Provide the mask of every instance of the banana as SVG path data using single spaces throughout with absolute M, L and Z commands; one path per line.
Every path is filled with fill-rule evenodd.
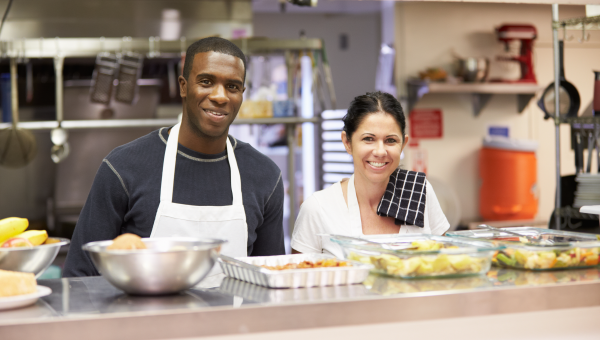
M 37 246 L 42 244 L 47 240 L 48 236 L 47 231 L 45 230 L 29 230 L 15 236 L 14 238 L 21 238 L 26 239 L 34 245 L 32 246 Z
M 24 232 L 30 224 L 26 218 L 9 217 L 4 219 L 0 220 L 0 244 L 1 244 L 8 239 L 13 237 Z

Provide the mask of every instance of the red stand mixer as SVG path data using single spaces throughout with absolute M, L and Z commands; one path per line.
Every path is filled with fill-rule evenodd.
M 521 44 L 520 51 L 520 55 L 509 57 L 499 56 L 498 60 L 519 62 L 521 71 L 521 78 L 517 80 L 508 80 L 498 79 L 493 81 L 513 83 L 537 83 L 536 77 L 534 72 L 533 63 L 533 42 L 537 37 L 537 31 L 534 26 L 525 24 L 505 24 L 495 29 L 499 40 L 505 44 L 506 51 L 509 51 L 509 43 L 515 40 L 519 40 Z

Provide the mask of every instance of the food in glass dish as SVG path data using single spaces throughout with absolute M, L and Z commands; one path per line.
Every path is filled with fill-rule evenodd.
M 434 276 L 441 276 L 459 274 L 479 273 L 483 268 L 487 261 L 485 258 L 474 257 L 466 254 L 456 254 L 420 255 L 401 258 L 396 255 L 382 253 L 378 255 L 362 255 L 356 252 L 351 252 L 348 257 L 351 260 L 373 264 L 379 271 L 389 275 L 405 277 Z M 421 251 L 433 251 L 443 249 L 460 249 L 456 246 L 431 240 L 416 240 L 410 244 L 414 247 L 410 250 Z
M 532 269 L 554 269 L 580 267 L 598 266 L 600 258 L 600 248 L 585 248 L 576 247 L 567 249 L 555 249 L 544 251 L 531 250 L 522 248 L 508 248 L 500 251 L 494 256 L 493 263 L 502 267 L 506 267 Z
M 139 236 L 131 233 L 128 233 L 117 236 L 113 241 L 114 242 L 105 249 L 109 250 L 130 250 L 147 249 L 146 245 Z
M 299 263 L 290 263 L 283 265 L 273 266 L 261 265 L 261 267 L 270 270 L 277 270 L 300 269 L 320 268 L 333 267 L 347 267 L 352 265 L 345 261 L 341 261 L 333 258 L 331 259 L 320 260 L 314 261 L 303 261 Z
M 10 271 L 4 270 L 0 270 L 0 298 L 5 297 L 32 294 L 36 292 L 37 283 L 35 277 L 34 273 L 27 273 Z
M 354 252 L 349 254 L 349 259 L 365 263 L 370 263 L 374 265 L 376 269 L 388 275 L 406 277 L 418 277 L 441 276 L 457 274 L 472 274 L 481 272 L 488 259 L 475 257 L 463 254 L 457 255 L 442 254 L 438 255 L 431 255 L 413 256 L 409 258 L 402 259 L 394 255 L 387 254 L 364 256 Z

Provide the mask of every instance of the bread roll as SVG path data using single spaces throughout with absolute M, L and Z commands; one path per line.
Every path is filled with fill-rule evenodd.
M 148 249 L 144 243 L 139 236 L 130 233 L 126 233 L 121 235 L 114 239 L 112 244 L 106 248 L 109 250 L 129 250 L 144 249 Z
M 0 270 L 0 297 L 5 297 L 29 294 L 36 293 L 37 282 L 33 273 L 26 273 L 2 270 Z

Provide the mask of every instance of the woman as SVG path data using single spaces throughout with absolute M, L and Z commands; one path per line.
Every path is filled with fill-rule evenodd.
M 351 104 L 345 117 L 342 138 L 346 151 L 353 157 L 354 173 L 349 179 L 344 179 L 324 190 L 316 192 L 303 203 L 295 227 L 291 243 L 293 253 L 328 253 L 338 256 L 342 255 L 338 247 L 321 234 L 334 234 L 358 237 L 373 234 L 396 234 L 419 233 L 441 235 L 445 233 L 450 226 L 441 209 L 433 189 L 422 173 L 399 169 L 400 156 L 409 139 L 405 132 L 406 123 L 401 105 L 391 94 L 376 92 L 356 97 Z

